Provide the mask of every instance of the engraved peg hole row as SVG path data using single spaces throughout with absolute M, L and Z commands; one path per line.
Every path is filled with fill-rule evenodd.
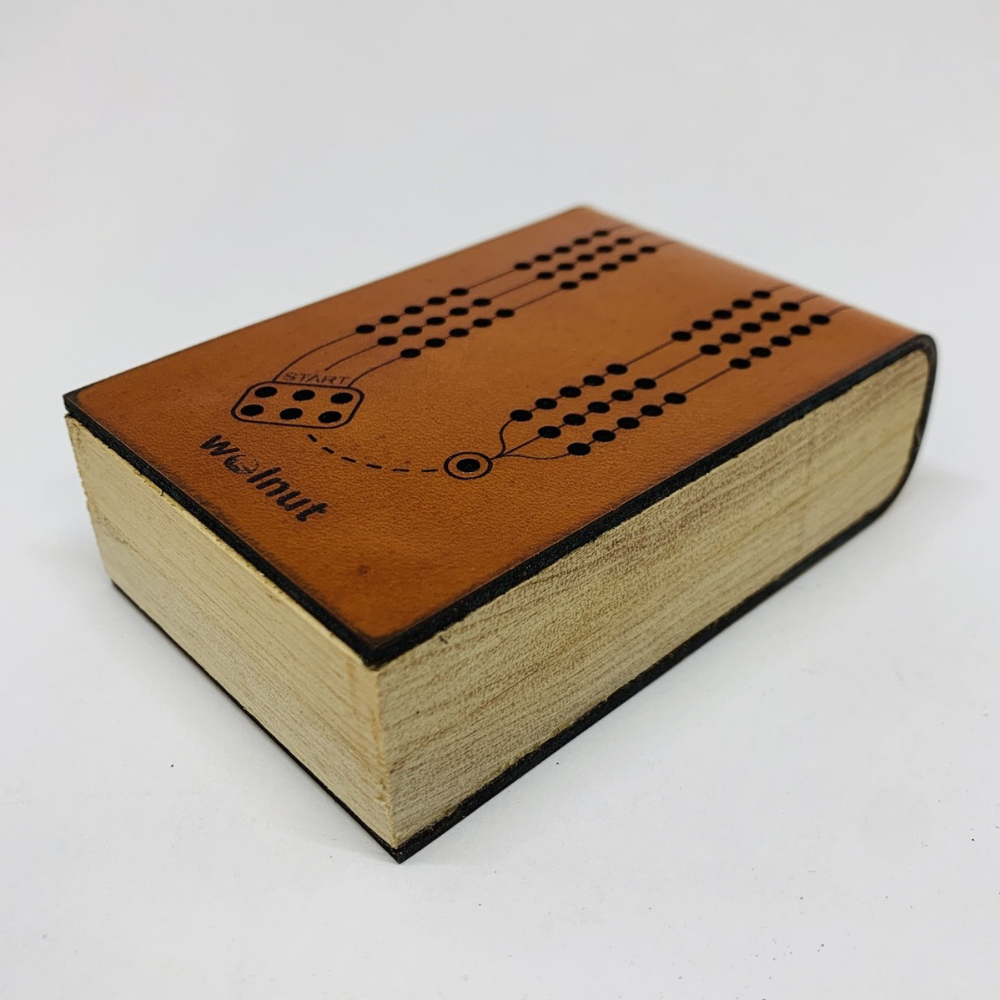
M 627 362 L 632 364 L 677 343 L 689 342 L 698 334 L 711 330 L 717 322 L 724 322 L 738 318 L 740 312 L 752 308 L 754 304 L 770 299 L 774 293 L 790 286 L 783 284 L 770 289 L 758 289 L 751 292 L 749 298 L 736 298 L 732 300 L 731 308 L 719 308 L 712 311 L 710 319 L 702 318 L 696 319 L 690 324 L 691 328 L 675 330 L 669 337 Z M 781 321 L 784 314 L 797 312 L 801 307 L 802 303 L 818 296 L 812 294 L 798 300 L 787 300 L 780 303 L 780 313 L 772 309 L 761 312 L 759 317 L 760 323 Z M 759 323 L 752 321 L 744 321 L 741 325 L 741 332 L 746 333 L 760 332 L 761 327 Z M 723 339 L 730 343 L 738 342 L 740 334 L 728 333 L 723 335 Z M 659 377 L 675 369 L 670 368 L 654 377 Z
M 582 281 L 592 281 L 600 277 L 600 273 L 595 271 L 579 275 L 581 281 L 564 280 L 535 298 L 518 304 L 516 309 L 502 307 L 496 311 L 496 318 L 511 318 L 518 312 L 554 294 L 573 291 L 580 287 Z M 442 348 L 448 341 L 443 337 L 435 337 L 423 342 L 421 346 L 405 347 L 396 355 L 359 373 L 348 384 L 354 386 L 364 377 L 401 359 L 413 359 L 421 356 L 425 347 Z M 623 264 L 630 264 L 639 260 L 641 255 L 651 255 L 663 246 L 672 245 L 670 240 L 659 244 L 643 244 L 640 253 L 621 253 L 617 260 L 611 260 L 602 265 L 602 271 L 616 271 Z M 448 339 L 466 337 L 475 329 L 486 329 L 493 325 L 493 318 L 481 317 L 474 320 L 470 327 L 458 327 L 445 331 Z M 528 282 L 495 292 L 492 301 L 523 287 L 536 279 Z M 392 346 L 399 342 L 399 338 L 392 336 L 379 337 L 379 345 Z M 547 281 L 555 275 L 545 271 L 545 278 L 539 273 L 537 280 Z M 632 237 L 623 238 L 631 241 Z
M 375 333 L 379 327 L 393 326 L 406 321 L 406 317 L 421 315 L 427 306 L 443 306 L 451 299 L 467 299 L 472 289 L 491 282 L 514 272 L 529 269 L 537 264 L 551 261 L 561 254 L 569 254 L 574 247 L 579 248 L 606 237 L 610 237 L 612 232 L 628 225 L 623 223 L 609 229 L 597 229 L 588 234 L 575 237 L 568 242 L 555 246 L 551 251 L 537 253 L 531 262 L 519 261 L 505 271 L 471 283 L 466 287 L 455 287 L 447 295 L 441 294 L 430 296 L 425 304 L 411 304 L 404 306 L 400 314 L 387 314 L 380 317 L 378 321 L 359 324 L 355 329 L 355 333 L 366 334 Z M 425 319 L 423 324 L 409 323 L 410 328 L 427 325 L 442 325 L 447 321 L 446 317 L 436 315 Z M 491 303 L 490 297 L 477 295 L 469 301 L 474 308 L 488 307 Z M 470 310 L 464 303 L 449 310 L 449 315 L 461 317 L 468 314 Z M 639 234 L 632 236 L 622 236 L 614 239 L 614 245 L 623 246 L 633 243 Z M 562 262 L 557 265 L 559 270 L 569 270 L 575 267 L 575 263 Z M 599 253 L 606 253 L 613 249 L 613 245 L 602 242 Z M 577 256 L 577 260 L 594 260 L 593 254 L 583 253 Z M 504 294 L 512 289 L 508 289 L 494 294 L 494 297 Z
M 613 233 L 624 228 L 629 228 L 629 223 L 619 223 L 611 227 L 595 229 L 586 234 L 579 235 L 564 241 L 548 250 L 537 253 L 531 258 L 521 259 L 506 270 L 482 279 L 469 287 L 474 287 L 494 281 L 513 273 L 530 271 L 534 268 L 555 263 L 557 267 L 569 260 L 564 256 L 576 252 L 578 261 L 582 255 L 586 258 L 589 252 L 588 247 L 596 241 L 604 242 L 610 238 L 615 242 L 623 241 L 627 243 L 632 241 L 638 234 L 627 237 L 612 237 Z
M 325 430 L 342 427 L 353 419 L 364 397 L 363 393 L 354 387 L 360 379 L 399 360 L 411 360 L 443 347 L 452 339 L 463 339 L 476 330 L 487 329 L 496 321 L 514 318 L 516 309 L 501 304 L 491 315 L 475 315 L 468 324 L 454 326 L 438 335 L 402 347 L 393 356 L 370 365 L 352 378 L 338 379 L 342 388 L 357 393 L 344 409 L 327 408 L 318 411 L 314 405 L 300 406 L 294 394 L 311 382 L 321 381 L 315 371 L 303 373 L 292 370 L 307 359 L 346 339 L 342 337 L 314 347 L 285 366 L 270 383 L 251 387 L 231 410 L 236 419 L 282 426 L 299 426 Z M 405 324 L 399 333 L 382 333 L 373 344 L 337 358 L 322 368 L 324 375 L 344 362 L 373 350 L 395 347 L 403 337 L 415 336 L 430 326 L 443 327 L 448 321 L 448 317 L 436 315 L 427 318 L 423 324 Z M 468 306 L 455 307 L 451 312 L 470 317 L 472 310 L 485 310 L 496 305 L 494 300 L 514 289 L 502 289 L 489 296 L 471 292 L 471 287 L 456 286 L 446 295 L 429 296 L 428 303 L 443 304 L 450 297 L 469 302 Z M 602 251 L 616 246 L 629 249 L 642 233 L 616 237 L 614 244 L 602 242 L 610 237 L 611 229 L 598 229 L 553 248 L 553 253 L 569 251 L 571 246 L 584 247 L 594 240 Z M 424 306 L 408 305 L 398 314 L 384 314 L 379 321 L 385 330 L 394 327 L 406 314 L 417 315 Z M 569 291 L 579 286 L 577 282 L 565 281 L 553 290 L 517 306 L 521 310 L 556 291 Z M 626 252 L 620 255 L 618 261 L 605 261 L 605 269 L 616 269 L 623 262 L 627 263 L 638 259 L 638 255 Z M 247 398 L 252 393 L 259 394 L 262 389 L 278 397 L 269 404 L 260 398 Z M 376 331 L 376 324 L 360 324 L 359 329 Z M 654 253 L 657 246 L 645 245 L 639 252 Z M 552 254 L 543 253 L 536 256 L 549 258 Z M 291 392 L 293 400 L 285 399 Z
M 517 308 L 523 309 L 553 294 L 575 290 L 583 282 L 596 280 L 601 274 L 616 271 L 621 266 L 637 262 L 643 256 L 654 254 L 660 247 L 673 245 L 675 241 L 653 243 L 640 239 L 646 234 L 643 230 L 632 235 L 615 237 L 613 242 L 606 242 L 612 229 L 597 229 L 590 236 L 576 237 L 572 245 L 585 249 L 576 255 L 575 261 L 566 261 L 563 271 L 595 259 L 586 246 L 596 239 L 595 253 L 603 255 L 599 271 L 584 271 L 579 275 L 580 281 L 562 281 L 556 287 L 525 303 L 520 303 Z M 447 337 L 431 337 L 416 346 L 402 348 L 397 355 L 370 367 L 354 377 L 346 386 L 351 389 L 362 377 L 397 361 L 419 357 L 425 349 L 440 349 L 451 339 L 463 339 L 476 329 L 486 329 L 493 325 L 493 319 L 510 319 L 516 314 L 516 310 L 508 307 L 498 308 L 493 317 L 479 316 L 472 321 L 471 327 L 457 326 L 447 331 Z M 483 309 L 493 304 L 493 300 L 519 288 L 524 284 L 494 292 L 492 296 L 477 296 L 472 301 L 473 306 Z M 375 346 L 389 347 L 399 343 L 401 337 L 391 334 L 382 334 Z M 478 478 L 492 468 L 492 462 L 485 455 L 476 460 L 484 467 L 488 461 L 489 468 L 474 475 L 459 475 L 458 478 Z M 424 326 L 409 324 L 400 331 L 402 336 L 412 336 L 422 332 Z M 568 254 L 572 249 L 568 243 L 554 247 L 553 254 Z M 445 321 L 442 316 L 429 317 L 425 325 L 441 326 Z M 452 289 L 452 295 L 468 295 L 471 286 Z M 543 271 L 533 280 L 548 281 L 555 274 Z M 388 315 L 382 318 L 390 325 L 399 321 L 400 316 Z M 537 254 L 536 263 L 544 264 L 551 254 Z M 366 468 L 383 469 L 382 463 L 365 463 Z M 444 469 L 452 475 L 463 470 L 456 466 Z M 621 251 L 615 260 L 605 256 L 617 249 Z M 416 314 L 416 307 L 406 307 L 402 312 Z M 325 368 L 329 371 L 346 358 L 342 358 Z M 339 456 L 346 461 L 356 461 L 351 457 Z M 353 357 L 366 351 L 357 351 L 347 357 Z M 393 471 L 409 471 L 403 467 Z
M 538 269 L 531 278 L 498 294 L 504 294 L 525 287 L 535 281 L 552 281 L 561 278 L 560 287 L 566 290 L 574 290 L 581 281 L 595 281 L 604 273 L 616 271 L 622 263 L 633 263 L 640 259 L 640 254 L 653 254 L 661 246 L 670 245 L 671 241 L 656 243 L 651 240 L 641 241 L 645 233 L 638 233 L 632 236 L 621 236 L 612 243 L 600 243 L 593 248 L 593 252 L 578 253 L 574 259 L 552 263 L 552 255 L 545 254 L 537 256 L 535 261 L 542 261 Z M 621 254 L 616 261 L 606 256 L 616 251 Z M 517 268 L 526 270 L 532 267 L 532 263 L 525 262 Z M 569 250 L 568 246 L 556 249 Z
M 565 427 L 577 427 L 585 424 L 589 416 L 602 416 L 609 413 L 614 402 L 631 402 L 637 394 L 630 389 L 613 390 L 610 400 L 593 400 L 587 404 L 587 413 L 567 413 L 560 424 L 542 425 L 535 436 L 509 449 L 505 447 L 495 458 L 518 457 L 540 460 L 549 460 L 570 455 L 584 456 L 590 453 L 594 443 L 608 443 L 616 439 L 617 432 L 604 428 L 594 431 L 589 442 L 574 442 L 567 446 L 566 453 L 550 456 L 535 456 L 517 455 L 517 451 L 541 439 L 554 439 L 560 437 Z M 668 392 L 663 395 L 663 402 L 669 405 L 683 405 L 692 393 L 733 370 L 747 370 L 756 361 L 772 356 L 772 348 L 782 349 L 791 346 L 793 339 L 780 333 L 770 337 L 771 347 L 756 345 L 749 350 L 750 357 L 737 357 L 730 360 L 727 366 L 680 392 Z M 639 428 L 643 418 L 655 418 L 663 415 L 665 409 L 657 402 L 644 403 L 637 414 L 619 417 L 616 422 L 618 430 L 633 430 Z M 537 400 L 534 410 L 513 410 L 510 419 L 516 422 L 526 422 L 532 419 L 536 411 L 556 409 L 557 401 L 549 396 Z M 851 307 L 843 305 L 824 313 L 815 313 L 809 316 L 811 326 L 823 327 L 829 324 L 832 316 Z M 667 371 L 672 372 L 702 356 L 721 354 L 722 346 L 715 344 L 705 344 L 700 351 Z M 658 378 L 640 377 L 632 383 L 637 391 L 644 392 L 656 389 Z M 810 335 L 813 329 L 809 325 L 799 323 L 792 325 L 789 332 L 799 338 Z M 818 296 L 810 295 L 801 300 L 787 303 L 786 313 L 797 313 L 802 303 Z M 559 391 L 562 398 L 574 398 L 582 393 L 578 387 L 568 386 Z M 619 375 L 629 371 L 626 364 L 607 365 L 608 374 Z M 604 384 L 602 376 L 588 376 L 584 383 L 591 385 Z M 719 339 L 725 344 L 738 343 L 741 338 L 727 340 L 725 334 Z M 749 332 L 758 332 L 763 328 L 756 324 L 750 324 L 757 329 Z M 761 316 L 766 321 L 773 321 L 771 316 Z
M 448 321 L 446 317 L 436 315 L 418 323 L 412 317 L 421 316 L 426 308 L 445 306 L 451 299 L 457 303 L 448 313 L 454 318 L 461 318 L 476 309 L 489 307 L 489 296 L 473 295 L 471 290 L 514 271 L 517 263 L 505 271 L 465 285 L 456 285 L 446 293 L 438 292 L 419 303 L 411 301 L 397 312 L 387 312 L 377 318 L 361 322 L 351 331 L 319 345 L 300 355 L 280 370 L 273 380 L 278 381 L 283 374 L 313 354 L 357 335 L 375 334 L 381 328 L 383 336 L 390 336 L 397 325 L 402 323 L 410 335 L 428 326 L 442 325 Z M 551 253 L 556 253 L 570 244 L 579 245 L 599 236 L 609 236 L 612 232 L 627 227 L 628 223 L 619 223 L 612 227 L 599 229 L 571 238 L 553 249 Z M 355 355 L 359 351 L 338 360 L 335 364 Z
M 759 345 L 752 346 L 748 352 L 749 357 L 738 356 L 730 359 L 727 366 L 686 389 L 684 393 L 689 394 L 697 389 L 734 370 L 746 370 L 752 367 L 755 360 L 761 360 L 771 357 L 774 353 L 773 348 L 780 350 L 791 346 L 794 342 L 793 338 L 782 334 L 774 334 L 769 339 L 770 347 Z M 810 325 L 798 323 L 791 326 L 789 331 L 796 338 L 801 338 L 811 335 L 813 327 L 823 327 L 831 323 L 831 317 L 849 308 L 846 304 L 824 313 L 815 313 L 809 316 Z M 701 346 L 699 354 L 687 360 L 693 360 L 699 356 L 721 354 L 722 345 L 705 344 Z M 739 343 L 739 340 L 726 340 L 726 334 L 719 340 L 724 344 Z
M 563 386 L 559 391 L 558 398 L 567 399 L 579 397 L 586 387 L 603 386 L 609 376 L 619 376 L 628 373 L 629 366 L 676 342 L 690 341 L 693 335 L 688 331 L 675 331 L 672 335 L 624 364 L 609 364 L 603 374 L 590 374 L 584 377 L 579 384 Z M 528 422 L 538 410 L 551 410 L 557 407 L 559 399 L 551 397 L 540 397 L 531 408 L 521 408 L 511 411 L 508 421 L 501 430 L 501 442 L 504 429 L 512 422 Z M 733 308 L 739 310 L 750 309 L 754 303 L 771 298 L 774 292 L 789 286 L 781 285 L 771 289 L 757 289 L 750 293 L 751 298 L 737 298 L 733 300 Z M 632 399 L 631 390 L 622 388 L 613 391 L 609 401 L 594 401 L 588 405 L 588 411 L 595 413 L 607 412 L 613 402 L 626 402 Z M 654 389 L 658 379 L 676 368 L 676 366 L 654 377 L 637 379 L 633 385 L 638 389 Z M 714 323 L 709 320 L 697 319 L 692 322 L 692 328 L 701 331 L 711 329 Z M 732 310 L 719 308 L 713 311 L 714 320 L 726 320 L 733 317 Z M 786 312 L 796 312 L 804 300 L 783 302 L 781 308 Z

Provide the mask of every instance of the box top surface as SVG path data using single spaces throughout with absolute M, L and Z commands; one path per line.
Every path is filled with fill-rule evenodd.
M 913 331 L 588 208 L 578 208 L 399 274 L 228 334 L 81 389 L 66 398 L 69 410 L 188 508 L 372 663 L 384 662 L 682 482 L 683 474 L 914 338 Z

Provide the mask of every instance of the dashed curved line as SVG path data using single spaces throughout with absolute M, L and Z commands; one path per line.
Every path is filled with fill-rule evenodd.
M 406 474 L 416 471 L 423 473 L 435 473 L 441 471 L 437 468 L 427 468 L 416 470 L 406 467 L 392 467 L 387 470 L 385 466 L 378 463 L 366 462 L 352 456 L 343 455 L 338 456 L 343 461 L 360 466 L 376 470 L 390 471 L 395 473 Z M 321 447 L 324 452 L 331 455 L 336 455 L 335 450 L 328 446 L 322 445 Z M 318 438 L 311 433 L 306 436 L 315 443 L 318 443 Z

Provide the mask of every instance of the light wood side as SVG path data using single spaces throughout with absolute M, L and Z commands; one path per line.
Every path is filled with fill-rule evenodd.
M 444 815 L 508 767 L 558 733 L 653 664 L 881 504 L 896 487 L 907 466 L 929 374 L 927 355 L 917 350 L 701 478 L 595 539 L 387 666 L 380 674 L 380 696 L 396 836 L 403 841 Z
M 243 706 L 378 835 L 389 841 L 393 827 L 381 749 L 375 676 L 351 650 L 212 532 L 72 418 L 67 420 L 102 559 L 109 576 Z
M 111 578 L 383 840 L 395 847 L 444 816 L 515 762 L 560 732 L 657 661 L 882 503 L 894 490 L 906 467 L 929 373 L 926 355 L 918 350 L 604 534 L 378 670 L 370 669 L 345 645 L 179 505 L 73 419 L 68 421 L 104 564 Z

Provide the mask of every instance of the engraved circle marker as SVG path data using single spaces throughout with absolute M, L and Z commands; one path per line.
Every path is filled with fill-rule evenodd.
M 444 464 L 444 471 L 450 476 L 457 479 L 467 480 L 478 479 L 488 474 L 493 469 L 493 461 L 483 453 L 475 452 L 459 452 L 448 457 Z

